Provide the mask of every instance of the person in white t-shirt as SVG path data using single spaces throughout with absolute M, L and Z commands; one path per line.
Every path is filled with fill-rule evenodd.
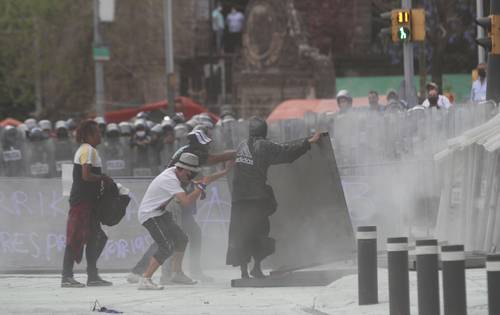
M 151 259 L 147 268 L 139 282 L 138 290 L 160 290 L 164 288 L 152 282 L 151 278 L 154 273 L 164 262 L 172 254 L 171 265 L 173 275 L 172 282 L 186 284 L 193 284 L 197 283 L 184 274 L 182 270 L 182 262 L 188 239 L 186 235 L 173 219 L 172 214 L 168 210 L 169 203 L 178 202 L 181 207 L 187 207 L 194 203 L 204 192 L 208 184 L 222 176 L 226 175 L 232 165 L 229 163 L 224 170 L 205 177 L 195 183 L 195 190 L 187 194 L 182 186 L 192 181 L 199 170 L 199 157 L 190 153 L 183 153 L 174 167 L 167 168 L 151 182 L 146 191 L 138 210 L 138 217 L 141 224 L 148 230 L 158 249 Z

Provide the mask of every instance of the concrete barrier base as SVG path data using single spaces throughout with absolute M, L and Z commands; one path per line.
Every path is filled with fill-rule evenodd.
M 231 280 L 231 287 L 288 287 L 311 286 L 325 286 L 344 276 L 357 273 L 355 269 L 340 269 L 338 270 L 322 270 L 298 271 L 281 274 L 273 274 L 263 279 L 256 279 L 252 278 L 248 279 L 237 279 Z

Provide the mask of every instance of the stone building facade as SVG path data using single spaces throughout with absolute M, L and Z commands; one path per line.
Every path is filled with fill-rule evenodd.
M 105 63 L 106 97 L 108 107 L 125 106 L 154 102 L 166 98 L 165 52 L 164 47 L 164 9 L 162 0 L 120 0 L 116 7 L 115 21 L 103 26 L 103 36 L 111 48 L 111 60 Z M 208 55 L 211 34 L 209 26 L 209 0 L 183 0 L 173 2 L 173 39 L 175 68 L 178 85 L 185 72 L 198 73 L 189 68 L 185 69 L 184 65 L 198 58 L 202 55 Z
M 369 33 L 371 21 L 358 18 L 358 10 L 365 9 L 371 2 L 362 0 L 318 0 L 314 1 L 298 0 L 251 0 L 246 10 L 246 23 L 243 38 L 243 49 L 234 66 L 233 99 L 241 116 L 257 115 L 266 116 L 280 103 L 289 99 L 318 98 L 332 98 L 335 92 L 334 54 L 347 54 L 360 50 L 370 42 Z
M 335 92 L 334 60 L 337 55 L 349 55 L 363 50 L 369 44 L 370 24 L 370 0 L 250 0 L 244 11 L 246 18 L 241 55 L 225 56 L 227 100 L 244 117 L 254 114 L 265 116 L 282 101 L 294 98 L 331 98 Z M 108 109 L 152 102 L 166 98 L 163 0 L 120 0 L 117 4 L 116 21 L 103 26 L 103 36 L 111 48 L 112 59 L 105 64 L 106 100 Z M 213 54 L 212 36 L 210 24 L 211 9 L 214 4 L 214 0 L 183 0 L 173 2 L 173 17 L 175 60 L 178 94 L 191 97 L 207 106 L 210 86 L 208 66 L 220 62 Z

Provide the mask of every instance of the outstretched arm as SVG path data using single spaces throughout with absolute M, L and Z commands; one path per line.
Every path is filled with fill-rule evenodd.
M 236 157 L 236 151 L 234 150 L 227 150 L 220 154 L 210 154 L 208 157 L 207 161 L 207 165 L 215 165 L 215 164 L 231 160 L 234 160 Z
M 291 163 L 304 154 L 310 149 L 311 144 L 319 142 L 320 137 L 320 133 L 316 132 L 313 136 L 307 139 L 280 144 L 273 143 L 269 148 L 269 155 L 271 158 L 270 164 L 274 164 Z

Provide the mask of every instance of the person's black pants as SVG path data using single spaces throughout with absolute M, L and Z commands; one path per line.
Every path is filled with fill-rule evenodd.
M 87 274 L 89 278 L 94 278 L 98 276 L 97 261 L 105 247 L 107 241 L 107 237 L 100 225 L 100 223 L 92 211 L 90 218 L 90 228 L 89 235 L 85 250 L 85 254 L 87 263 Z M 66 244 L 64 255 L 62 277 L 73 277 L 73 271 L 75 256 L 72 247 Z
M 190 269 L 191 273 L 201 273 L 201 250 L 202 244 L 201 229 L 195 219 L 191 209 L 185 209 L 189 211 L 183 211 L 182 218 L 182 230 L 188 235 L 189 239 L 190 261 Z M 147 250 L 139 261 L 132 270 L 133 273 L 138 274 L 143 274 L 148 266 L 150 259 L 158 249 L 158 246 L 155 241 Z M 168 271 L 168 264 L 163 264 L 162 266 L 163 272 Z
M 188 238 L 179 226 L 173 221 L 171 214 L 168 212 L 160 216 L 151 218 L 144 222 L 143 226 L 148 230 L 156 245 L 156 250 L 152 255 L 160 265 L 172 254 L 174 250 L 180 252 L 184 252 L 188 242 Z M 153 243 L 150 248 L 153 246 Z

